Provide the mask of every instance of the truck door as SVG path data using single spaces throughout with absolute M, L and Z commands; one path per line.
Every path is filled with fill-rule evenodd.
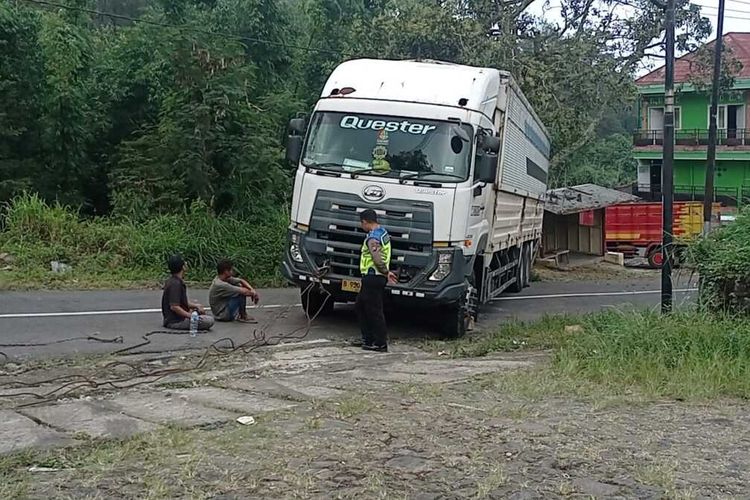
M 488 233 L 491 226 L 491 220 L 494 216 L 494 185 L 490 184 L 484 184 L 477 179 L 476 167 L 473 172 L 472 195 L 472 201 L 469 214 L 467 228 L 467 239 L 472 239 L 475 246 L 480 244 L 480 240 L 481 236 Z M 482 124 L 483 127 L 492 128 L 492 124 L 486 119 L 487 123 Z M 474 252 L 482 252 L 485 248 L 475 248 Z

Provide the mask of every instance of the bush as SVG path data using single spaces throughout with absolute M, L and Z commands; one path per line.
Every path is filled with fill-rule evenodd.
M 747 314 L 750 310 L 750 210 L 743 210 L 733 223 L 721 227 L 709 236 L 700 240 L 691 247 L 690 258 L 696 267 L 701 279 L 701 298 L 711 309 L 720 309 Z
M 49 205 L 35 195 L 27 194 L 16 198 L 5 208 L 3 216 L 3 230 L 0 234 L 0 251 L 14 255 L 16 269 L 37 276 L 50 271 L 50 261 L 57 260 L 70 264 L 73 268 L 70 279 L 100 275 L 121 276 L 128 279 L 153 281 L 166 275 L 166 258 L 175 253 L 181 254 L 189 264 L 189 279 L 197 281 L 207 281 L 215 274 L 215 262 L 222 258 L 231 258 L 241 273 L 260 285 L 279 282 L 279 266 L 284 244 L 288 216 L 283 210 L 269 211 L 261 222 L 249 223 L 234 217 L 216 216 L 202 204 L 194 204 L 186 213 L 179 215 L 161 215 L 139 223 L 123 219 L 99 218 L 81 220 L 74 211 L 58 204 Z

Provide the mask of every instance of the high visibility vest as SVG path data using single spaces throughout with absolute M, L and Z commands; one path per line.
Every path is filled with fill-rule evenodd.
M 375 266 L 372 255 L 368 246 L 368 242 L 373 239 L 377 241 L 381 247 L 381 253 L 383 261 L 386 267 L 390 268 L 391 254 L 391 243 L 389 234 L 384 228 L 380 227 L 368 233 L 361 248 L 360 267 L 360 271 L 363 276 L 370 274 L 382 275 Z

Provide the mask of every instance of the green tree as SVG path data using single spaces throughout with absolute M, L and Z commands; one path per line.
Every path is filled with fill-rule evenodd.
M 3 3 L 0 7 L 0 49 L 3 55 L 0 59 L 0 201 L 8 199 L 26 189 L 33 189 L 40 174 L 39 170 L 42 126 L 40 122 L 43 114 L 40 98 L 46 93 L 42 51 L 38 41 L 38 34 L 40 27 L 39 14 L 25 9 L 20 9 L 13 4 Z

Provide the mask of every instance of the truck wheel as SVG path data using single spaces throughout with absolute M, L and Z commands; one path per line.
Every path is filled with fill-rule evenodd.
M 515 282 L 508 287 L 508 291 L 512 293 L 518 293 L 522 291 L 524 286 L 525 253 L 522 246 L 519 250 L 519 260 L 517 265 L 514 269 L 514 277 L 516 278 Z
M 473 330 L 475 324 L 478 320 L 481 305 L 480 301 L 479 290 L 476 286 L 477 279 L 473 273 L 468 282 L 467 305 L 467 310 L 469 317 L 468 324 L 466 330 L 471 331 Z
M 469 315 L 465 308 L 466 307 L 454 305 L 448 308 L 445 315 L 443 331 L 444 331 L 444 336 L 449 339 L 455 339 L 463 337 L 467 330 L 469 319 Z
M 458 303 L 450 305 L 445 312 L 443 319 L 443 332 L 445 337 L 451 339 L 461 338 L 465 335 L 471 321 L 471 313 L 468 308 L 466 298 L 462 297 Z
M 333 297 L 320 293 L 316 288 L 306 288 L 300 290 L 301 304 L 306 316 L 311 317 L 325 316 L 332 314 L 334 307 L 334 301 Z
M 662 252 L 662 247 L 657 247 L 649 253 L 648 258 L 648 263 L 651 268 L 656 269 L 660 269 L 664 263 Z

